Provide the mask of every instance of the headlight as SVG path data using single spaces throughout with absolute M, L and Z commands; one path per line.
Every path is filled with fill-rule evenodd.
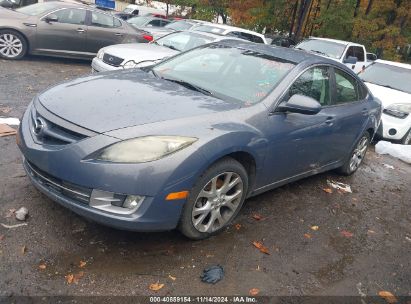
M 129 60 L 131 61 L 127 61 L 123 66 L 125 69 L 134 68 L 139 68 L 151 65 L 157 62 L 155 61 L 148 60 L 146 61 L 142 61 L 138 63 L 137 63 L 133 60 Z
M 397 103 L 396 104 L 392 104 L 385 108 L 383 112 L 388 115 L 390 115 L 399 118 L 404 118 L 408 116 L 411 112 L 411 104 Z
M 99 59 L 103 59 L 104 53 L 105 52 L 101 49 L 100 49 L 97 54 L 97 58 Z
M 139 163 L 152 161 L 160 159 L 168 155 L 185 148 L 195 142 L 198 138 L 175 136 L 147 136 L 123 141 L 107 147 L 98 154 L 96 158 L 99 160 L 120 163 Z

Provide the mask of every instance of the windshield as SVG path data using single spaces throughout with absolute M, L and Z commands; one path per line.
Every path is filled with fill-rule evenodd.
M 307 39 L 309 40 L 305 40 L 299 44 L 294 48 L 299 49 L 301 49 L 309 52 L 313 52 L 317 53 L 336 59 L 340 59 L 342 56 L 345 49 L 345 45 L 333 42 L 315 39 Z
M 128 18 L 127 22 L 137 26 L 142 26 L 146 24 L 150 19 L 151 18 L 143 17 L 134 17 L 129 19 Z
M 58 7 L 55 5 L 57 4 L 48 2 L 49 3 L 38 3 L 23 7 L 16 9 L 16 11 L 31 16 L 40 15 L 56 8 Z
M 152 69 L 153 73 L 159 77 L 181 83 L 187 83 L 193 87 L 199 88 L 203 91 L 223 100 L 232 101 L 247 105 L 255 104 L 263 99 L 295 65 L 289 62 L 254 51 L 216 44 L 201 47 L 173 58 L 157 65 Z
M 212 26 L 204 25 L 200 25 L 195 28 L 196 31 L 199 31 L 212 33 L 221 34 L 225 31 L 224 29 Z
M 363 81 L 382 86 L 385 86 L 411 94 L 411 69 L 408 69 L 396 66 L 376 62 L 365 69 L 359 76 Z
M 165 28 L 168 28 L 177 31 L 182 31 L 190 29 L 192 26 L 193 25 L 189 23 L 184 21 L 176 21 L 178 22 L 173 22 L 166 25 Z
M 156 44 L 176 50 L 181 52 L 189 50 L 194 48 L 214 41 L 214 39 L 201 34 L 185 32 L 177 33 L 168 35 L 159 39 L 155 41 Z

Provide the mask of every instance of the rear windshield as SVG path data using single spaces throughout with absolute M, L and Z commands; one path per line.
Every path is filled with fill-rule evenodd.
M 411 94 L 411 69 L 408 69 L 401 67 L 376 62 L 365 69 L 359 76 L 363 81 L 382 86 L 388 87 L 393 89 L 402 91 Z
M 142 26 L 146 24 L 150 19 L 149 17 L 135 17 L 128 19 L 127 22 L 137 26 Z
M 33 16 L 37 15 L 41 15 L 47 12 L 56 8 L 57 8 L 57 5 L 54 3 L 47 2 L 49 3 L 38 3 L 23 7 L 16 9 L 16 11 L 27 15 Z
M 177 22 L 173 22 L 166 25 L 165 28 L 168 28 L 177 31 L 182 31 L 190 29 L 192 26 L 191 24 L 184 21 L 179 21 Z
M 343 44 L 338 43 L 330 41 L 321 40 L 315 39 L 307 39 L 297 45 L 295 48 L 315 53 L 336 59 L 340 59 L 342 56 L 345 49 L 345 45 Z

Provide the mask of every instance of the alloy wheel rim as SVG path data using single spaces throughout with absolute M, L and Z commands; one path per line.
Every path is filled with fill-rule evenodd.
M 411 129 L 408 133 L 406 138 L 404 142 L 405 145 L 410 145 L 411 143 Z
M 244 187 L 242 179 L 239 174 L 232 172 L 224 172 L 212 178 L 203 188 L 200 192 L 197 198 L 192 211 L 192 222 L 195 228 L 200 232 L 211 233 L 221 228 L 231 220 L 240 206 L 244 191 Z
M 353 153 L 350 162 L 350 170 L 353 171 L 354 171 L 359 167 L 363 160 L 368 146 L 368 138 L 364 136 L 365 137 L 362 137 L 358 144 Z
M 22 41 L 16 36 L 12 34 L 8 33 L 0 35 L 0 54 L 8 58 L 12 58 L 16 57 L 22 53 L 23 47 Z

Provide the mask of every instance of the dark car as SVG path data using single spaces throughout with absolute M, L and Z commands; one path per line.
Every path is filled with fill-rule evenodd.
M 24 166 L 33 184 L 50 198 L 79 214 L 109 226 L 136 231 L 152 231 L 178 228 L 191 239 L 201 239 L 221 231 L 232 221 L 239 212 L 245 199 L 293 181 L 332 169 L 348 175 L 356 171 L 364 158 L 368 145 L 378 126 L 381 114 L 381 104 L 372 96 L 359 78 L 341 63 L 293 49 L 275 48 L 258 44 L 228 40 L 210 44 L 182 53 L 145 70 L 133 69 L 83 77 L 54 87 L 35 97 L 23 117 L 17 140 L 24 157 Z
M 132 26 L 108 13 L 86 5 L 54 1 L 35 4 L 13 10 L 0 8 L 0 57 L 7 59 L 21 59 L 26 53 L 66 57 L 85 58 L 93 58 L 102 47 L 114 44 L 144 41 L 143 32 L 136 29 Z

